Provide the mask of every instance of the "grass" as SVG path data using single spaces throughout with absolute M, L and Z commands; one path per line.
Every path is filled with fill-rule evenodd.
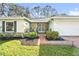
M 20 44 L 22 43 L 18 40 L 8 40 L 10 41 L 6 40 L 1 40 L 0 43 L 0 55 L 3 56 L 37 56 L 39 51 L 38 52 L 39 48 L 38 46 L 24 46 Z
M 21 44 L 20 40 L 0 40 L 0 56 L 75 56 L 79 55 L 79 48 L 77 48 L 69 46 L 57 46 L 47 45 L 33 46 L 25 46 L 21 45 Z
M 70 46 L 58 46 L 46 45 L 41 45 L 40 48 L 39 53 L 40 51 L 39 55 L 42 56 L 42 55 L 45 56 L 74 56 L 79 55 L 79 48 L 77 48 Z

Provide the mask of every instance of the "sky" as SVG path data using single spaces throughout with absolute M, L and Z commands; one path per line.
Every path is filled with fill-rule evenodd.
M 59 13 L 64 13 L 76 15 L 77 13 L 79 16 L 79 3 L 18 3 L 18 5 L 25 7 L 33 8 L 34 6 L 38 6 L 43 7 L 47 5 L 50 5 L 55 8 L 58 12 Z

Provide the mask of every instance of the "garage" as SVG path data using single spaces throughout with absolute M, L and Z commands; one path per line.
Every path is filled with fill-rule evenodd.
M 54 21 L 54 26 L 53 24 L 54 30 L 59 32 L 61 36 L 79 36 L 79 18 L 75 18 L 71 17 L 72 18 L 68 17 L 66 18 L 55 18 Z

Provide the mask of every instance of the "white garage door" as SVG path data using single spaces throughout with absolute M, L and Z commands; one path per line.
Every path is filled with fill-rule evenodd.
M 55 21 L 54 24 L 54 30 L 59 32 L 61 34 L 59 35 L 66 36 L 79 36 L 79 21 Z

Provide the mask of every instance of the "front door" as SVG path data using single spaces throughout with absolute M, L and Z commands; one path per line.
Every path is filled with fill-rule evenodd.
M 38 32 L 40 33 L 45 32 L 45 24 L 41 23 L 39 24 L 38 25 Z

